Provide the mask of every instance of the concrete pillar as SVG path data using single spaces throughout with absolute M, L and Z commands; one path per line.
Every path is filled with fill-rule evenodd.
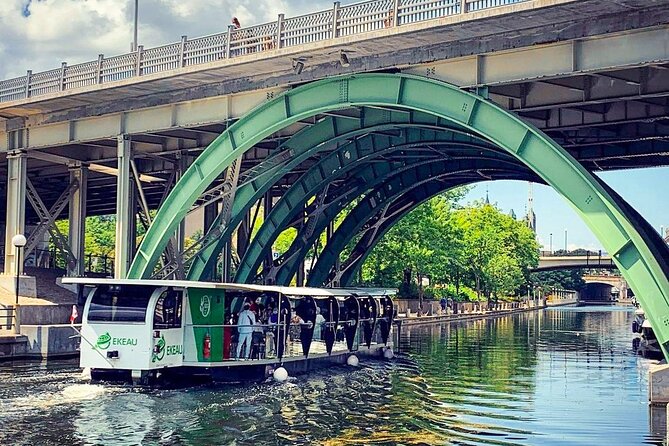
M 249 243 L 251 232 L 250 224 L 251 216 L 251 209 L 245 215 L 237 230 L 237 251 L 239 258 L 242 258 L 247 249 Z
M 305 259 L 299 259 L 299 263 L 298 268 L 296 274 L 296 286 L 301 287 L 305 285 Z M 302 233 L 306 228 L 306 218 L 305 220 L 306 212 L 306 203 L 303 209 L 301 219 L 300 225 L 298 230 L 298 234 Z
M 68 265 L 67 276 L 80 277 L 85 275 L 85 231 L 86 209 L 87 191 L 88 169 L 86 166 L 77 166 L 70 169 L 70 182 L 78 181 L 79 187 L 69 196 L 69 234 L 68 238 L 71 250 L 77 261 L 76 265 L 73 269 Z
M 231 246 L 230 242 L 225 244 L 222 255 L 223 255 L 223 265 L 222 278 L 222 282 L 227 283 L 231 281 L 231 266 L 232 261 L 231 250 Z
M 304 259 L 300 260 L 296 275 L 296 286 L 297 286 L 301 287 L 305 285 L 305 273 L 304 268 L 305 270 Z
M 119 135 L 117 139 L 117 161 L 118 175 L 117 179 L 116 222 L 115 257 L 115 268 L 114 277 L 118 279 L 125 278 L 130 264 L 134 243 L 134 224 L 135 216 L 133 202 L 134 204 L 131 181 L 131 168 L 130 164 L 131 156 L 131 143 L 128 135 Z
M 7 203 L 5 237 L 4 274 L 12 276 L 23 273 L 23 267 L 22 262 L 17 266 L 15 257 L 16 251 L 11 242 L 13 237 L 17 234 L 25 234 L 25 214 L 26 192 L 27 166 L 27 158 L 25 153 L 19 152 L 7 155 L 8 166 L 7 189 Z
M 175 249 L 181 254 L 184 250 L 186 234 L 185 233 L 185 219 L 182 219 L 175 233 L 176 243 Z M 179 156 L 178 162 L 177 169 L 176 181 L 178 182 L 181 178 L 187 169 L 187 159 L 186 152 L 182 152 Z
M 219 211 L 218 208 L 218 202 L 216 202 L 205 205 L 204 211 L 203 222 L 203 234 L 206 234 L 211 227 L 217 216 Z
M 267 221 L 273 206 L 273 199 L 271 189 L 265 193 L 263 203 L 263 221 Z M 270 251 L 264 259 L 263 268 L 264 271 L 269 271 L 273 263 L 273 253 L 270 249 Z

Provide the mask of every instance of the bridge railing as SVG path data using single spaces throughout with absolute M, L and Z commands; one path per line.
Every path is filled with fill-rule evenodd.
M 108 83 L 177 69 L 284 47 L 292 47 L 315 42 L 321 42 L 339 37 L 359 35 L 373 31 L 482 10 L 530 0 L 372 0 L 341 7 L 337 1 L 332 9 L 285 19 L 281 14 L 276 21 L 247 28 L 235 29 L 229 27 L 227 32 L 191 39 L 183 36 L 180 42 L 147 49 L 139 46 L 137 51 L 107 58 L 100 54 L 97 60 L 69 66 L 65 63 L 59 68 L 37 73 L 27 72 L 26 76 L 0 81 L 0 102 L 14 101 L 88 86 Z
M 597 251 L 592 251 L 581 249 L 571 251 L 559 250 L 550 251 L 544 250 L 540 250 L 540 256 L 543 257 L 593 257 L 591 258 L 600 257 L 606 257 L 609 255 L 601 250 Z

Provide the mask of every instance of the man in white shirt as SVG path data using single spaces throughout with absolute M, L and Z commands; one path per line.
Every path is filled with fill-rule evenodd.
M 251 346 L 253 329 L 256 322 L 255 314 L 250 309 L 250 304 L 245 303 L 242 311 L 239 315 L 237 326 L 238 333 L 239 333 L 237 349 L 237 358 L 242 358 L 242 349 L 245 344 L 246 346 L 246 353 L 244 357 L 248 359 L 251 353 Z

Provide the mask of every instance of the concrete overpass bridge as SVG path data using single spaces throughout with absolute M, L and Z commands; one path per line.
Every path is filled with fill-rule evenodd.
M 295 276 L 304 283 L 302 261 L 311 251 L 319 254 L 307 283 L 347 284 L 378 240 L 403 215 L 430 197 L 452 187 L 490 179 L 519 179 L 547 183 L 566 198 L 597 236 L 632 286 L 647 298 L 647 312 L 656 314 L 655 326 L 669 320 L 669 257 L 659 236 L 615 193 L 594 177 L 591 171 L 667 165 L 667 95 L 669 91 L 669 3 L 649 0 L 552 0 L 514 1 L 380 0 L 335 8 L 296 18 L 279 17 L 276 22 L 164 46 L 60 68 L 0 82 L 0 148 L 6 158 L 6 246 L 13 235 L 30 229 L 28 248 L 33 250 L 48 231 L 67 256 L 69 274 L 83 274 L 83 235 L 85 215 L 117 214 L 116 276 L 214 278 L 221 258 L 224 280 L 288 283 Z M 183 249 L 185 217 L 201 211 L 206 235 L 193 248 Z M 285 255 L 272 260 L 272 244 L 286 228 L 296 228 L 299 234 Z M 5 279 L 20 269 L 12 249 L 5 249 Z M 69 216 L 71 233 L 67 239 L 54 228 L 54 219 Z M 149 229 L 140 246 L 135 246 L 135 215 Z M 349 213 L 337 228 L 333 221 L 346 207 Z M 355 240 L 350 256 L 340 259 L 342 250 Z M 261 217 L 263 222 L 252 238 L 251 229 Z M 319 246 L 323 232 L 328 243 Z
M 542 252 L 540 256 L 538 266 L 532 271 L 544 271 L 564 269 L 607 269 L 616 268 L 616 265 L 611 256 L 607 254 L 589 252 L 584 255 L 555 255 L 549 252 Z
M 610 302 L 614 300 L 622 301 L 626 301 L 631 298 L 633 294 L 624 278 L 619 275 L 603 274 L 585 274 L 583 278 L 586 284 L 579 292 L 581 301 L 601 301 Z

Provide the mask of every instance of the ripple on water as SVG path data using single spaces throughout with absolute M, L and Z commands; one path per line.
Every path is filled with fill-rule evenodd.
M 649 362 L 631 354 L 629 333 L 630 312 L 574 309 L 557 309 L 487 320 L 403 329 L 401 344 L 408 348 L 392 362 L 365 361 L 360 368 L 336 367 L 291 379 L 289 383 L 235 386 L 206 386 L 166 391 L 139 391 L 124 387 L 88 385 L 79 380 L 79 371 L 72 364 L 48 368 L 40 364 L 13 368 L 0 366 L 0 419 L 7 428 L 0 432 L 0 444 L 79 445 L 87 444 L 206 445 L 212 444 L 383 445 L 488 444 L 492 445 L 553 444 L 603 444 L 613 437 L 621 445 L 659 442 L 647 432 L 646 385 Z

